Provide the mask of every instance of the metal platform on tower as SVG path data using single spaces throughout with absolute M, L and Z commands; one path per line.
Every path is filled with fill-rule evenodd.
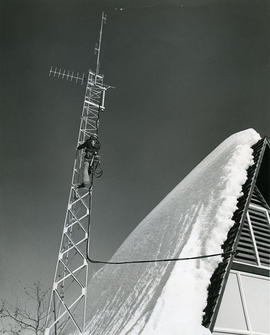
M 94 177 L 99 175 L 97 169 L 100 162 L 100 158 L 97 152 L 93 152 L 91 157 L 86 157 L 86 153 L 81 150 L 77 150 L 76 156 L 74 162 L 71 184 L 64 224 L 52 288 L 51 295 L 46 323 L 45 335 L 59 335 L 67 332 L 70 333 L 83 334 L 85 328 L 86 308 L 88 276 L 88 263 L 87 259 L 92 202 Z M 106 15 L 102 13 L 98 44 L 95 49 L 97 57 L 95 71 L 89 70 L 87 77 L 76 73 L 63 71 L 60 69 L 50 67 L 50 76 L 58 77 L 62 79 L 73 80 L 82 84 L 87 79 L 79 132 L 77 143 L 77 147 L 84 143 L 92 136 L 97 137 L 99 132 L 99 124 L 100 114 L 105 108 L 105 96 L 107 89 L 111 87 L 103 83 L 104 77 L 100 72 L 100 57 L 103 27 L 106 21 Z M 89 183 L 84 187 L 78 188 L 78 184 L 82 183 L 84 165 L 87 160 L 88 165 Z

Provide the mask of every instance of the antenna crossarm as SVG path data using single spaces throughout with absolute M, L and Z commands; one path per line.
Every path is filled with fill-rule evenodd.
M 86 318 L 86 305 L 88 278 L 88 245 L 90 234 L 90 222 L 93 187 L 93 178 L 101 176 L 99 169 L 100 159 L 99 155 L 95 156 L 96 161 L 93 160 L 93 164 L 97 164 L 93 170 L 87 170 L 91 180 L 91 186 L 88 188 L 78 188 L 82 180 L 82 174 L 86 165 L 85 153 L 77 149 L 73 167 L 70 190 L 61 240 L 49 305 L 46 323 L 45 335 L 60 335 L 64 326 L 80 335 L 84 334 Z M 82 84 L 86 84 L 76 148 L 90 138 L 91 136 L 99 134 L 100 113 L 105 110 L 105 96 L 108 89 L 113 86 L 103 84 L 104 74 L 99 74 L 100 62 L 100 56 L 103 26 L 106 20 L 106 15 L 102 13 L 97 52 L 97 62 L 95 71 L 89 70 L 87 76 L 72 72 L 51 67 L 49 75 L 61 79 L 73 80 Z

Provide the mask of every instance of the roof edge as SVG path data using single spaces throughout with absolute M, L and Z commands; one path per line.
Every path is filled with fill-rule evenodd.
M 223 243 L 222 248 L 225 252 L 235 250 L 239 240 L 248 206 L 254 189 L 264 154 L 267 144 L 270 148 L 270 143 L 268 137 L 263 137 L 252 146 L 254 163 L 247 170 L 247 179 L 242 188 L 243 195 L 238 199 L 237 208 L 233 215 L 233 219 L 235 223 L 228 233 L 226 241 Z M 230 271 L 231 270 L 234 257 L 234 254 L 225 255 L 212 275 L 208 289 L 208 293 L 207 304 L 204 310 L 205 314 L 204 313 L 202 324 L 210 329 L 211 333 L 213 331 L 222 299 Z

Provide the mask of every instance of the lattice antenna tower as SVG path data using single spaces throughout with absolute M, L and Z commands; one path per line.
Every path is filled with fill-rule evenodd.
M 74 333 L 82 335 L 85 329 L 86 308 L 88 277 L 88 264 L 87 259 L 93 189 L 94 173 L 90 174 L 91 183 L 89 189 L 78 189 L 77 186 L 81 180 L 81 176 L 84 159 L 84 155 L 81 151 L 77 151 L 74 163 L 70 190 L 64 224 L 50 299 L 46 324 L 45 335 L 58 335 L 66 333 Z M 77 145 L 84 143 L 91 135 L 98 134 L 100 114 L 105 108 L 105 96 L 107 89 L 111 87 L 103 83 L 104 75 L 100 74 L 100 57 L 103 27 L 106 22 L 106 15 L 102 13 L 98 44 L 95 49 L 97 59 L 95 71 L 89 70 L 87 77 L 81 74 L 63 70 L 51 67 L 49 75 L 60 78 L 78 82 L 82 84 L 86 81 L 86 86 Z

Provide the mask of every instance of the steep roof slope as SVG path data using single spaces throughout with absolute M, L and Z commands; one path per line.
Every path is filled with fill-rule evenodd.
M 235 211 L 238 199 L 241 195 L 242 186 L 247 180 L 247 170 L 253 163 L 252 151 L 251 147 L 260 139 L 259 135 L 254 130 L 250 129 L 231 136 L 220 145 L 210 154 L 173 190 L 160 203 L 138 226 L 130 235 L 112 258 L 114 261 L 184 257 L 203 255 L 222 252 L 221 246 L 233 224 L 232 216 Z M 125 335 L 129 334 L 158 335 L 180 335 L 208 334 L 209 330 L 201 326 L 203 314 L 207 299 L 207 289 L 212 275 L 222 257 L 204 258 L 205 259 L 175 262 L 117 265 L 107 265 L 98 272 L 91 280 L 89 284 L 89 297 L 87 334 L 98 335 Z
M 257 187 L 264 191 L 265 196 L 269 197 L 269 180 L 267 180 L 269 172 L 269 155 L 270 149 L 269 140 L 265 137 L 252 146 L 253 152 L 253 159 L 254 163 L 247 169 L 247 179 L 242 188 L 242 193 L 237 202 L 237 208 L 233 215 L 234 224 L 229 231 L 226 240 L 221 248 L 225 251 L 235 249 L 238 253 L 235 255 L 226 254 L 212 275 L 208 289 L 208 297 L 206 307 L 204 311 L 203 324 L 213 330 L 224 291 L 229 273 L 229 272 L 233 265 L 232 261 L 240 259 L 240 260 L 245 262 L 248 258 L 247 252 L 249 252 L 246 243 L 244 249 L 241 243 L 241 234 L 242 230 L 245 226 L 246 220 L 246 214 L 250 201 L 268 207 L 268 206 Z M 269 275 L 269 271 L 260 269 L 253 268 L 251 272 L 260 274 L 265 273 Z M 239 266 L 243 269 L 247 267 Z

